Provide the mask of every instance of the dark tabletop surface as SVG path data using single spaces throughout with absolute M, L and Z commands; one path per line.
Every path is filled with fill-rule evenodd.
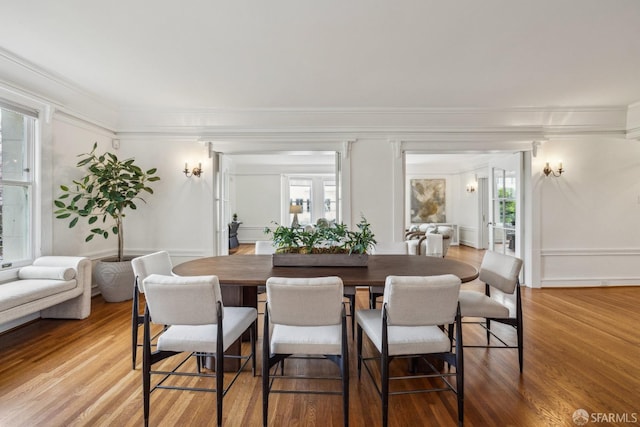
M 435 257 L 412 255 L 369 255 L 367 267 L 272 267 L 272 255 L 233 255 L 202 258 L 177 265 L 172 269 L 175 274 L 183 276 L 206 275 L 217 275 L 221 284 L 228 285 L 263 286 L 269 277 L 279 277 L 300 278 L 330 276 L 337 276 L 341 278 L 345 286 L 383 286 L 388 275 L 419 276 L 453 274 L 459 277 L 462 282 L 468 282 L 478 277 L 478 270 L 474 266 L 457 260 Z

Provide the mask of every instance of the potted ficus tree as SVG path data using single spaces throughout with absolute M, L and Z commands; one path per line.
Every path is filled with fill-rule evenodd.
M 141 193 L 153 194 L 153 190 L 147 184 L 159 180 L 156 167 L 145 171 L 135 164 L 135 159 L 120 160 L 113 153 L 96 154 L 97 144 L 95 142 L 91 152 L 79 155 L 80 159 L 76 166 L 87 170 L 82 178 L 73 181 L 71 186 L 61 185 L 62 194 L 54 201 L 56 219 L 70 219 L 69 228 L 75 227 L 81 218 L 86 219 L 91 229 L 85 241 L 91 241 L 96 235 L 106 239 L 111 235 L 117 236 L 117 254 L 115 258 L 98 261 L 94 268 L 94 278 L 105 300 L 111 302 L 123 301 L 132 298 L 133 273 L 129 260 L 124 257 L 124 235 L 123 220 L 128 209 L 135 210 L 137 202 L 147 202 L 142 198 Z

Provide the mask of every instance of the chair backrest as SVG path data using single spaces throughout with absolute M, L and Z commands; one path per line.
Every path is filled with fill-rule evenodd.
M 482 282 L 498 289 L 508 294 L 514 293 L 522 265 L 522 260 L 518 258 L 504 254 L 502 254 L 492 251 L 487 251 L 484 256 L 480 267 L 479 278 Z
M 297 326 L 314 326 L 333 325 L 341 323 L 343 292 L 343 281 L 338 277 L 290 278 L 271 277 L 266 281 L 267 298 L 270 322 L 278 324 Z
M 408 254 L 408 242 L 403 241 L 401 242 L 380 242 L 376 243 L 373 249 L 372 254 L 377 255 L 404 255 Z
M 271 240 L 266 240 L 268 241 L 256 241 L 255 244 L 255 249 L 254 251 L 256 255 L 267 255 L 274 254 L 276 250 L 276 248 Z
M 190 276 L 186 277 L 152 274 L 145 278 L 143 284 L 145 291 L 146 303 L 154 323 L 168 325 L 201 325 L 217 323 L 217 302 L 222 302 L 219 282 L 217 276 Z
M 167 251 L 160 251 L 154 253 L 134 258 L 131 262 L 134 274 L 136 278 L 139 291 L 144 292 L 142 285 L 145 278 L 152 274 L 157 274 L 170 276 L 172 273 L 172 261 Z
M 430 233 L 426 235 L 426 242 L 425 255 L 430 256 L 443 256 L 443 234 L 436 234 Z
M 388 324 L 400 326 L 436 325 L 451 324 L 455 319 L 461 281 L 457 276 L 449 274 L 436 276 L 388 276 L 386 280 L 382 305 L 387 304 Z

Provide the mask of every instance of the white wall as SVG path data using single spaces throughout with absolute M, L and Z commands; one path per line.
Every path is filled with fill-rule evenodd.
M 393 229 L 401 218 L 394 219 L 393 203 L 398 190 L 393 185 L 393 164 L 392 160 L 394 155 L 391 146 L 387 140 L 375 139 L 356 140 L 352 146 L 348 161 L 350 162 L 352 174 L 351 178 L 352 212 L 349 224 L 359 223 L 362 214 L 371 225 L 377 241 L 393 241 L 394 231 Z
M 146 170 L 156 166 L 160 180 L 150 184 L 154 191 L 154 195 L 142 195 L 147 203 L 137 203 L 137 211 L 128 211 L 125 221 L 125 251 L 132 254 L 143 254 L 162 249 L 169 251 L 175 263 L 181 260 L 213 255 L 215 238 L 214 189 L 213 162 L 208 156 L 207 147 L 202 143 L 192 141 L 165 139 L 160 140 L 144 139 L 121 139 L 117 154 L 123 158 L 135 158 L 140 167 Z M 201 162 L 203 171 L 201 177 L 186 177 L 183 172 L 185 161 L 191 168 Z
M 640 145 L 639 141 L 601 137 L 553 139 L 545 143 L 533 163 L 534 214 L 538 221 L 539 241 L 534 243 L 540 250 L 540 285 L 545 286 L 640 284 L 640 229 L 637 225 L 640 217 Z M 560 178 L 544 177 L 541 172 L 547 160 L 553 166 L 562 159 L 565 171 Z
M 53 121 L 53 181 L 49 183 L 49 189 L 55 197 L 60 194 L 59 188 L 60 184 L 71 185 L 73 180 L 81 177 L 84 172 L 75 166 L 78 160 L 77 155 L 91 151 L 94 142 L 98 142 L 97 153 L 112 152 L 121 159 L 135 158 L 138 165 L 146 170 L 156 167 L 161 180 L 150 184 L 155 194 L 142 194 L 145 202 L 136 203 L 138 209 L 126 211 L 124 222 L 125 255 L 145 254 L 161 249 L 168 250 L 176 262 L 185 259 L 213 255 L 213 185 L 212 166 L 203 143 L 174 140 L 143 140 L 120 139 L 120 149 L 113 149 L 112 144 L 113 134 L 80 121 L 60 118 Z M 112 234 L 107 240 L 96 236 L 91 242 L 85 242 L 89 227 L 82 220 L 72 229 L 68 229 L 68 220 L 53 219 L 53 242 L 52 253 L 58 255 L 83 255 L 93 259 L 115 255 L 117 251 L 117 239 Z M 192 165 L 202 162 L 204 171 L 201 178 L 194 177 L 186 178 L 182 171 L 186 160 Z
M 619 138 L 595 137 L 551 139 L 542 146 L 532 164 L 533 220 L 533 254 L 534 284 L 542 286 L 562 286 L 640 283 L 640 228 L 635 226 L 640 212 L 640 143 Z M 158 167 L 162 180 L 154 184 L 155 194 L 127 217 L 125 243 L 129 253 L 144 253 L 160 249 L 168 249 L 178 261 L 212 254 L 215 236 L 213 183 L 205 147 L 199 142 L 167 139 L 121 139 L 121 147 L 117 154 L 123 157 L 136 157 L 143 167 Z M 393 184 L 394 151 L 386 139 L 364 138 L 354 142 L 347 160 L 352 168 L 351 191 L 352 214 L 350 221 L 355 224 L 363 213 L 372 225 L 378 240 L 392 240 L 394 227 L 404 227 L 405 218 L 395 218 L 393 204 L 402 188 Z M 263 227 L 279 217 L 280 190 L 279 166 L 269 170 L 236 170 L 232 178 L 235 194 L 246 196 L 235 200 L 233 209 L 245 226 L 245 240 L 258 239 Z M 101 149 L 109 149 L 113 135 L 103 130 L 67 120 L 55 120 L 53 127 L 53 161 L 55 165 L 52 189 L 77 177 L 76 155 L 89 150 L 94 141 L 98 141 Z M 464 188 L 476 171 L 447 177 L 448 221 L 460 224 L 462 235 L 477 226 L 476 193 L 465 193 Z M 69 230 L 63 221 L 53 220 L 53 254 L 79 254 L 96 257 L 115 253 L 115 240 L 84 242 L 83 227 Z M 553 164 L 555 160 L 563 159 L 565 173 L 559 178 L 543 177 L 540 172 L 547 158 Z M 185 178 L 181 171 L 185 160 L 192 162 L 203 161 L 203 178 Z M 473 245 L 474 237 L 463 237 L 467 242 Z M 409 174 L 423 173 L 408 169 Z
M 459 203 L 457 207 L 457 220 L 459 227 L 459 233 L 460 243 L 469 246 L 476 248 L 480 248 L 479 235 L 479 229 L 480 225 L 479 216 L 480 206 L 479 201 L 478 184 L 476 178 L 486 170 L 474 170 L 474 171 L 462 173 L 459 178 L 460 186 L 457 191 L 460 193 Z M 467 192 L 467 185 L 472 185 L 475 191 L 471 192 Z

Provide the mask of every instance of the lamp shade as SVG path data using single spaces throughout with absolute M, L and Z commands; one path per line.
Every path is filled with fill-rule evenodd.
M 302 213 L 302 205 L 290 205 L 290 210 L 288 211 L 292 214 L 295 214 Z

